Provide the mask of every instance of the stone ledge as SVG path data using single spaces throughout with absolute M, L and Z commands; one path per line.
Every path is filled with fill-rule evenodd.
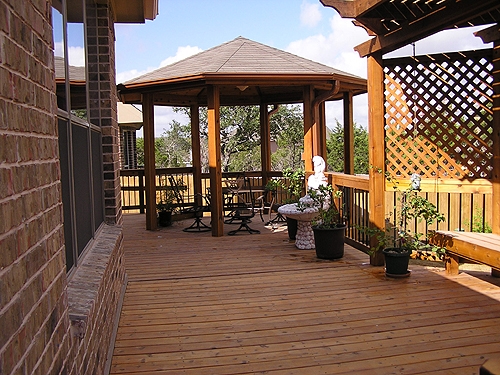
M 72 335 L 81 339 L 84 338 L 89 319 L 93 314 L 99 293 L 101 287 L 105 287 L 103 284 L 110 261 L 114 251 L 119 248 L 123 235 L 121 226 L 117 226 L 103 225 L 90 248 L 68 283 L 68 308 Z

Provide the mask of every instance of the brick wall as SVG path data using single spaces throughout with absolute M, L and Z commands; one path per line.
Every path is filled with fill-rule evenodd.
M 90 104 L 90 116 L 91 122 L 101 127 L 102 131 L 105 208 L 105 219 L 107 223 L 113 224 L 122 222 L 121 202 L 119 172 L 120 164 L 119 141 L 119 128 L 117 118 L 117 100 L 115 67 L 114 26 L 112 14 L 112 9 L 105 5 L 93 4 L 87 4 L 87 27 L 89 59 L 88 67 L 90 82 L 89 88 Z
M 105 225 L 96 235 L 83 260 L 68 280 L 66 273 L 56 114 L 57 110 L 54 81 L 50 0 L 0 0 L 0 310 L 0 375 L 27 374 L 104 374 L 120 299 L 123 293 L 126 278 L 123 263 L 122 230 L 120 226 Z M 96 6 L 94 13 L 90 12 L 88 17 L 99 14 L 100 23 L 106 23 L 107 34 L 99 43 L 99 77 L 93 77 L 98 80 L 99 100 L 104 106 L 95 101 L 92 110 L 103 129 L 107 179 L 106 186 L 107 222 L 113 224 L 121 223 L 121 212 L 118 173 L 118 127 L 116 123 L 116 94 L 114 86 L 114 46 L 112 14 L 106 7 Z M 105 41 L 110 43 L 107 50 L 104 45 Z M 95 82 L 88 83 L 95 88 Z
M 66 291 L 66 275 L 60 191 L 57 130 L 55 114 L 56 109 L 50 17 L 51 6 L 45 1 L 0 0 L 0 228 L 0 374 L 47 374 L 62 368 L 66 351 L 71 344 Z

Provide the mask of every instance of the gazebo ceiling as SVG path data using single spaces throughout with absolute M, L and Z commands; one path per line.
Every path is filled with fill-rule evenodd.
M 320 0 L 323 5 L 335 8 L 343 18 L 354 18 L 356 24 L 365 28 L 369 35 L 378 35 L 355 48 L 362 57 L 378 51 L 388 53 L 409 43 L 422 39 L 439 31 L 447 29 L 493 24 L 500 22 L 500 0 L 494 0 L 362 0 Z
M 332 91 L 337 80 L 340 84 L 340 91 L 328 100 L 342 99 L 344 92 L 350 91 L 354 96 L 366 92 L 366 80 L 362 78 L 310 60 L 243 38 L 239 37 L 233 40 L 126 82 L 117 86 L 122 101 L 126 103 L 140 103 L 142 93 L 154 93 L 155 105 L 188 106 L 192 104 L 207 105 L 206 85 L 215 85 L 219 87 L 221 105 L 257 105 L 262 103 L 279 104 L 296 103 L 302 101 L 304 87 L 312 85 L 318 95 Z

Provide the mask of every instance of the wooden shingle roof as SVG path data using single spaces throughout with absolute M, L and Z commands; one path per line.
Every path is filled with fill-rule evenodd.
M 143 93 L 155 93 L 154 104 L 174 106 L 207 105 L 207 85 L 216 85 L 220 91 L 221 105 L 257 105 L 263 103 L 284 104 L 302 102 L 305 87 L 310 87 L 316 91 L 316 95 L 327 94 L 333 91 L 334 87 L 338 88 L 335 94 L 328 96 L 328 100 L 342 99 L 344 91 L 357 95 L 366 92 L 366 79 L 339 70 L 242 37 L 233 40 L 156 70 L 118 85 L 118 90 L 121 100 L 126 103 L 141 103 Z
M 239 73 L 256 74 L 260 73 L 275 74 L 331 74 L 359 79 L 361 78 L 317 62 L 244 38 L 240 36 L 233 40 L 199 53 L 126 82 L 125 87 L 131 84 L 161 81 L 171 79 L 205 74 L 228 73 Z

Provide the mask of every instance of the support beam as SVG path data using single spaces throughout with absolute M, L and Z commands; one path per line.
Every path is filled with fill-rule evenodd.
M 305 172 L 313 172 L 313 167 L 312 158 L 314 155 L 313 145 L 314 141 L 313 130 L 313 104 L 314 94 L 313 90 L 311 86 L 304 87 L 303 97 L 304 137 L 304 146 L 303 159 L 305 163 Z
M 322 156 L 326 163 L 327 161 L 327 148 L 326 144 L 327 140 L 327 136 L 326 115 L 326 105 L 324 101 L 319 104 L 318 109 L 319 138 L 318 155 Z
M 156 181 L 155 158 L 155 152 L 154 119 L 154 101 L 153 94 L 147 93 L 142 95 L 142 97 L 144 145 L 144 166 L 145 182 L 146 204 L 146 230 L 157 230 L 156 200 Z
M 384 79 L 382 53 L 377 53 L 368 57 L 367 65 L 368 67 L 368 99 L 369 117 L 368 121 L 369 125 L 369 160 L 371 168 L 369 170 L 369 205 L 370 225 L 385 230 L 385 147 L 384 138 L 385 134 L 384 127 Z M 383 256 L 380 251 L 370 259 L 372 265 L 383 265 Z M 371 247 L 376 246 L 376 238 L 371 239 Z
M 262 180 L 262 184 L 266 185 L 268 177 L 268 174 L 271 170 L 271 149 L 270 130 L 269 113 L 267 108 L 267 104 L 260 104 L 260 126 L 261 148 L 261 160 Z
M 222 189 L 221 153 L 220 132 L 220 105 L 219 88 L 214 85 L 207 85 L 208 120 L 209 166 L 211 201 L 211 216 L 212 236 L 217 237 L 223 236 L 223 212 Z
M 344 130 L 344 173 L 352 175 L 354 174 L 354 132 L 353 109 L 353 96 L 352 92 L 343 92 L 343 108 Z
M 202 192 L 201 169 L 201 150 L 200 133 L 199 110 L 199 105 L 193 105 L 190 107 L 191 121 L 191 132 L 192 154 L 193 176 L 193 180 L 194 186 L 195 202 L 199 205 L 203 205 L 202 198 Z
M 500 39 L 498 39 L 494 42 L 493 57 L 493 132 L 492 136 L 493 146 L 493 167 L 492 186 L 492 200 L 493 204 L 492 211 L 492 232 L 496 234 L 500 234 Z

